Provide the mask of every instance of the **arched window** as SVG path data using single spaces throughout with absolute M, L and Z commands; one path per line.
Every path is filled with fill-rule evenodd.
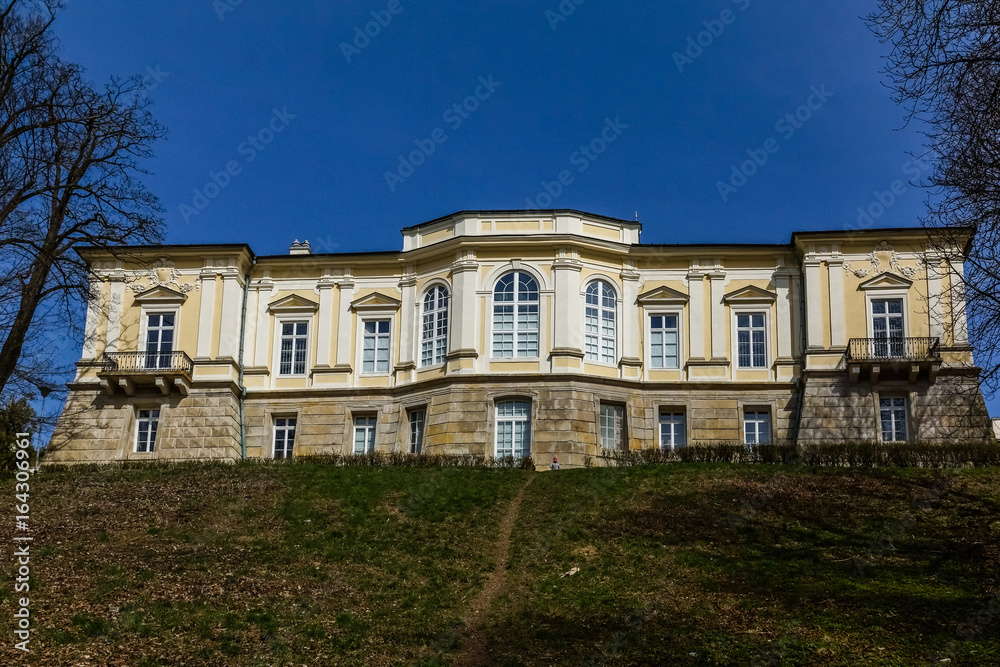
M 496 358 L 525 357 L 539 357 L 539 291 L 537 283 L 531 275 L 524 272 L 516 271 L 505 274 L 497 283 L 494 291 L 492 356 Z
M 597 280 L 590 283 L 587 288 L 586 293 L 585 328 L 585 359 L 610 363 L 616 363 L 616 292 L 611 285 L 604 281 Z
M 432 288 L 426 293 L 423 303 L 422 335 L 421 340 L 421 365 L 426 366 L 444 362 L 447 353 L 448 311 L 449 292 L 446 287 L 439 285 Z

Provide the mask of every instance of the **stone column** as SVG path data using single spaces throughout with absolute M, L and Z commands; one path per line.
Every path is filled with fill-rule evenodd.
M 829 283 L 829 308 L 831 343 L 831 348 L 846 348 L 847 342 L 845 324 L 844 277 L 843 260 L 841 256 L 837 255 L 827 260 Z
M 775 284 L 777 295 L 776 303 L 777 313 L 777 321 L 774 326 L 777 334 L 778 350 L 778 357 L 782 360 L 789 360 L 792 355 L 792 346 L 793 322 L 791 310 L 791 300 L 790 277 L 789 272 L 782 266 L 775 274 L 773 279 Z
M 944 317 L 941 264 L 941 258 L 936 255 L 929 255 L 926 259 L 926 267 L 928 298 L 929 324 L 929 335 L 940 339 L 944 338 Z
M 726 275 L 724 271 L 714 271 L 709 274 L 710 283 L 712 346 L 712 359 L 719 360 L 726 360 L 729 356 L 725 344 L 728 327 L 725 315 L 725 305 L 723 301 L 724 283 Z
M 806 311 L 807 319 L 807 334 L 806 341 L 807 349 L 824 349 L 822 323 L 822 292 L 820 274 L 820 260 L 808 257 L 803 263 L 804 267 Z
M 84 342 L 82 356 L 82 360 L 94 360 L 96 357 L 96 352 L 98 332 L 98 328 L 100 321 L 100 311 L 102 307 L 101 294 L 101 283 L 91 282 L 87 307 Z
M 123 301 L 125 286 L 125 274 L 120 271 L 114 271 L 108 275 L 110 283 L 108 313 L 105 352 L 117 352 L 121 331 L 121 321 Z M 141 328 L 145 323 L 140 323 Z
M 265 275 L 254 287 L 257 296 L 256 301 L 255 352 L 252 365 L 257 366 L 270 366 L 269 343 L 271 332 L 269 324 L 268 304 L 272 284 Z
M 627 266 L 620 274 L 623 286 L 623 296 L 621 312 L 622 328 L 621 372 L 623 377 L 637 380 L 642 364 L 642 356 L 640 352 L 639 338 L 639 325 L 637 316 L 640 273 L 633 266 Z
M 333 293 L 336 283 L 326 273 L 317 284 L 317 288 L 319 295 L 319 305 L 316 328 L 316 345 L 317 353 L 316 364 L 320 367 L 330 367 L 332 341 Z
M 690 360 L 704 360 L 704 286 L 703 279 L 704 273 L 699 271 L 690 271 L 687 276 L 689 284 L 689 338 Z
M 201 272 L 201 298 L 198 327 L 198 340 L 196 354 L 197 358 L 206 359 L 211 358 L 212 335 L 215 295 L 216 271 L 205 267 Z
M 400 349 L 397 357 L 398 361 L 395 370 L 399 372 L 406 373 L 416 368 L 415 342 L 417 337 L 413 336 L 417 327 L 415 321 L 418 310 L 418 305 L 416 297 L 416 276 L 408 271 L 398 283 L 402 298 L 400 317 Z M 408 378 L 396 378 L 403 381 Z
M 472 254 L 466 254 L 451 265 L 451 274 L 453 290 L 450 328 L 451 334 L 451 345 L 447 356 L 448 366 L 448 373 L 474 373 L 474 361 L 479 355 L 477 350 L 475 337 L 477 316 L 476 299 L 479 265 Z
M 352 369 L 351 344 L 352 333 L 351 329 L 352 321 L 351 305 L 355 284 L 349 273 L 337 281 L 339 292 L 340 304 L 338 318 L 337 352 L 335 369 L 342 372 L 350 373 Z
M 568 254 L 563 250 L 559 250 L 559 256 L 553 263 L 552 267 L 555 290 L 554 299 L 554 333 L 551 357 L 553 371 L 580 371 L 583 357 L 583 324 L 581 286 L 581 277 L 582 263 L 572 254 Z
M 223 299 L 221 316 L 223 325 L 220 329 L 219 350 L 219 358 L 229 358 L 234 360 L 238 358 L 241 314 L 242 310 L 243 290 L 242 278 L 236 269 L 230 267 L 223 275 L 222 295 Z
M 951 288 L 949 293 L 954 344 L 958 346 L 964 346 L 969 344 L 968 336 L 964 282 L 964 266 L 962 261 L 956 260 L 949 260 L 951 268 Z

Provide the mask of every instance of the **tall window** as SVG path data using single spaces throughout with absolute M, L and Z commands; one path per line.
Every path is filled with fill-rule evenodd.
M 439 285 L 431 289 L 425 296 L 423 303 L 422 337 L 421 348 L 421 365 L 425 366 L 444 362 L 447 351 L 448 309 L 449 292 L 445 287 Z
M 152 452 L 154 449 L 158 424 L 159 412 L 158 408 L 148 410 L 139 410 L 137 417 L 137 432 L 135 446 L 135 452 Z
M 273 453 L 274 459 L 290 459 L 292 456 L 297 418 L 276 418 L 274 428 L 274 444 Z
M 744 414 L 744 442 L 749 445 L 766 444 L 770 442 L 770 420 L 768 411 L 758 410 L 747 410 Z
M 880 398 L 879 401 L 882 438 L 883 442 L 907 441 L 907 412 L 906 399 L 902 397 Z
M 426 413 L 424 409 L 414 409 L 409 412 L 410 440 L 409 439 L 410 449 L 410 453 L 419 455 L 422 451 L 422 443 Z
M 499 402 L 496 407 L 496 457 L 512 456 L 518 458 L 530 455 L 530 424 L 531 404 L 527 401 L 515 401 Z
M 659 418 L 660 428 L 660 447 L 664 450 L 672 450 L 677 448 L 686 446 L 686 422 L 684 412 L 661 411 Z
M 377 418 L 374 416 L 358 416 L 354 418 L 354 454 L 362 454 L 374 452 L 376 431 L 376 424 Z
M 304 375 L 306 371 L 306 357 L 308 322 L 284 322 L 281 326 L 281 342 L 279 375 Z
M 589 360 L 611 363 L 616 362 L 616 293 L 612 286 L 603 281 L 593 281 L 588 286 L 586 292 L 585 331 L 585 357 Z
M 650 352 L 652 368 L 678 368 L 679 355 L 678 350 L 678 317 L 676 314 L 650 315 Z
M 171 363 L 171 354 L 173 350 L 175 313 L 170 313 L 147 313 L 145 368 L 168 368 Z
M 875 340 L 875 355 L 879 357 L 902 357 L 904 344 L 903 299 L 873 299 L 871 302 L 872 312 L 873 336 Z
M 389 373 L 390 319 L 364 321 L 363 350 L 362 373 Z
M 512 272 L 505 275 L 497 282 L 494 294 L 493 321 L 493 341 L 492 356 L 499 358 L 524 357 L 537 357 L 539 353 L 539 292 L 537 282 L 526 272 Z
M 625 427 L 624 406 L 620 405 L 601 403 L 600 408 L 600 428 L 602 449 L 625 449 Z
M 738 367 L 743 368 L 766 368 L 766 344 L 765 313 L 759 313 L 737 314 L 737 325 Z

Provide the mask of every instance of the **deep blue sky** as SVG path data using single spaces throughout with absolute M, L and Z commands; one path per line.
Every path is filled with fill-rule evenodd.
M 562 16 L 559 1 L 498 0 L 435 3 L 407 0 L 273 3 L 245 0 L 150 0 L 140 3 L 70 2 L 55 26 L 66 58 L 84 65 L 94 81 L 142 73 L 149 79 L 155 115 L 170 133 L 157 147 L 148 184 L 165 206 L 168 243 L 248 242 L 258 254 L 284 253 L 293 239 L 310 239 L 318 252 L 401 249 L 400 228 L 463 209 L 517 209 L 532 206 L 571 208 L 644 222 L 643 242 L 784 242 L 794 230 L 851 228 L 880 193 L 918 173 L 903 166 L 923 148 L 918 126 L 906 127 L 880 72 L 885 50 L 860 19 L 874 8 L 874 0 L 807 3 L 719 0 L 704 2 L 617 3 L 564 0 Z M 924 192 L 909 186 L 873 223 L 877 226 L 914 226 L 923 211 Z M 760 151 L 770 138 L 777 152 L 724 201 L 717 187 L 751 151 Z M 431 137 L 445 138 L 413 173 L 390 187 L 384 174 Z M 621 132 L 594 160 L 576 152 L 600 136 L 610 118 Z M 815 90 L 833 93 L 827 100 L 813 97 L 810 118 L 792 132 L 777 123 L 809 101 Z M 498 82 L 465 118 L 447 111 L 478 91 L 482 80 Z M 237 173 L 208 200 L 195 195 L 231 163 Z M 565 169 L 574 179 L 552 202 L 536 198 Z M 373 11 L 390 22 L 356 48 L 357 30 L 374 20 Z M 247 142 L 273 121 L 278 131 L 260 151 Z M 694 56 L 679 69 L 676 52 Z M 698 39 L 709 46 L 687 50 Z
M 882 85 L 881 54 L 885 51 L 859 18 L 871 10 L 874 2 L 801 3 L 722 0 L 708 2 L 612 3 L 584 0 L 566 20 L 552 23 L 559 1 L 397 2 L 389 24 L 348 62 L 342 49 L 389 1 L 264 3 L 247 0 L 164 0 L 139 3 L 71 2 L 56 24 L 66 58 L 84 64 L 94 80 L 143 73 L 157 86 L 149 92 L 157 118 L 169 129 L 168 139 L 158 144 L 148 184 L 166 206 L 168 242 L 249 242 L 258 254 L 285 252 L 293 238 L 307 238 L 329 250 L 384 250 L 401 248 L 399 229 L 461 209 L 523 208 L 566 168 L 575 179 L 550 205 L 632 219 L 637 211 L 644 225 L 643 242 L 785 242 L 792 230 L 845 227 L 902 173 L 908 152 L 922 150 L 915 128 L 902 129 L 902 114 Z M 716 184 L 772 136 L 780 147 L 748 182 L 723 202 Z M 440 127 L 446 139 L 410 177 L 390 190 L 384 175 Z M 181 208 L 232 160 L 241 172 L 200 212 L 185 221 Z M 922 209 L 923 193 L 911 188 L 876 221 L 879 226 L 914 225 Z M 775 124 L 808 100 L 813 86 L 834 94 L 790 137 Z M 269 124 L 274 108 L 295 116 L 250 162 L 248 138 Z M 593 161 L 572 154 L 599 136 L 608 117 L 628 127 Z M 725 11 L 729 24 L 717 23 L 709 46 L 680 72 L 674 57 Z M 444 112 L 476 91 L 480 77 L 501 83 L 466 120 Z

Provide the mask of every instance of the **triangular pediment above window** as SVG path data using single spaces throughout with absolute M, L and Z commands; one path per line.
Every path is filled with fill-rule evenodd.
M 771 303 L 775 302 L 777 298 L 777 294 L 766 290 L 756 286 L 751 285 L 733 291 L 723 296 L 723 301 L 727 303 Z
M 297 295 L 293 294 L 270 302 L 267 309 L 271 312 L 311 312 L 318 310 L 318 303 Z
M 689 298 L 688 295 L 666 286 L 662 286 L 646 292 L 638 296 L 638 302 L 643 305 L 680 305 L 688 302 Z
M 902 276 L 888 272 L 884 272 L 862 283 L 857 288 L 861 290 L 878 289 L 907 289 L 912 285 L 912 281 Z
M 353 310 L 377 309 L 398 309 L 402 301 L 381 293 L 376 292 L 359 298 L 350 303 Z
M 169 288 L 161 286 L 157 286 L 139 293 L 134 296 L 134 301 L 140 304 L 161 305 L 182 304 L 188 297 L 187 295 Z

